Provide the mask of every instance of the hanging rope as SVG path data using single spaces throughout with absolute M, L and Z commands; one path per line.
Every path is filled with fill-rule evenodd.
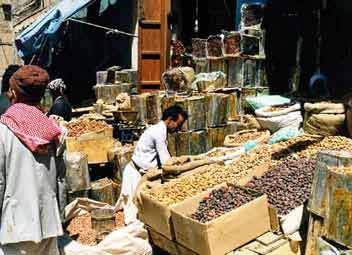
M 103 26 L 102 26 L 95 24 L 79 20 L 72 18 L 68 18 L 68 20 L 83 24 L 97 28 L 105 30 L 111 33 L 121 34 L 124 35 L 134 37 L 138 37 L 138 36 L 133 34 L 118 30 L 119 29 L 114 29 Z

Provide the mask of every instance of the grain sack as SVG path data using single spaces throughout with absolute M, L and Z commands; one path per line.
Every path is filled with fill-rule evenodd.
M 240 119 L 240 123 L 238 124 L 237 131 L 240 131 L 250 129 L 255 129 L 259 130 L 262 129 L 259 123 L 256 118 L 252 115 L 242 115 Z
M 80 152 L 73 152 L 71 153 L 67 153 L 65 157 L 66 173 L 66 180 L 68 185 L 69 191 L 73 192 L 80 191 L 88 190 L 90 187 L 90 177 L 88 169 L 88 160 L 87 155 L 84 154 Z
M 304 106 L 305 111 L 304 126 L 304 132 L 315 135 L 328 136 L 341 134 L 343 132 L 345 123 L 345 108 L 343 104 L 324 103 L 320 103 L 314 104 L 306 103 Z
M 209 160 L 204 158 L 204 159 L 195 160 L 191 157 L 187 156 L 180 156 L 182 157 L 172 158 L 165 163 L 162 167 L 164 172 L 168 174 L 179 174 L 184 172 L 189 171 L 202 166 L 207 165 L 213 163 Z
M 299 111 L 301 110 L 301 107 L 299 103 L 295 104 L 285 104 L 273 106 L 268 106 L 255 110 L 255 115 L 258 117 L 271 117 L 284 115 L 290 113 L 290 112 Z
M 258 117 L 256 118 L 259 123 L 263 129 L 265 129 L 269 130 L 273 133 L 281 129 L 291 127 L 289 128 L 295 129 L 299 129 L 303 120 L 302 116 L 300 111 L 295 111 L 283 115 L 271 117 Z

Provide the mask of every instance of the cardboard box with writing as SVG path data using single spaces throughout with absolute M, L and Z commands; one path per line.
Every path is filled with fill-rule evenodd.
M 205 197 L 209 195 L 211 191 L 231 184 L 223 184 L 217 186 L 210 190 L 200 194 L 198 196 L 188 199 L 183 202 L 176 205 L 171 208 L 171 217 L 174 228 L 176 241 L 182 245 L 194 251 L 199 254 L 206 255 L 218 255 L 227 253 L 243 245 L 270 230 L 270 219 L 269 215 L 267 197 L 254 192 L 257 198 L 250 202 L 206 223 L 200 223 L 189 216 L 196 211 L 200 203 Z
M 108 152 L 112 147 L 115 141 L 113 138 L 113 127 L 108 127 L 103 130 L 84 134 L 79 137 L 66 137 L 66 149 L 68 153 L 73 152 L 81 152 L 85 153 L 88 157 L 88 163 L 91 164 L 105 163 L 108 162 Z

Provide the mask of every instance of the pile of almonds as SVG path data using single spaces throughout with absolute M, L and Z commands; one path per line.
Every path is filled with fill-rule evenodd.
M 347 151 L 352 152 L 352 139 L 340 136 L 329 136 L 325 138 L 307 135 L 302 135 L 284 142 L 273 145 L 272 149 L 273 153 L 272 158 L 274 160 L 280 160 L 288 158 L 294 159 L 305 158 L 316 158 L 319 152 L 323 150 L 335 150 L 339 151 L 343 150 Z
M 80 244 L 85 245 L 93 246 L 97 244 L 96 238 L 97 236 L 96 230 L 92 229 L 91 217 L 91 213 L 86 213 L 86 214 L 73 218 L 66 229 L 70 236 L 73 236 L 78 235 L 78 236 L 77 240 Z M 117 229 L 121 228 L 125 226 L 124 221 L 124 215 L 122 211 L 120 211 L 115 214 L 115 229 Z
M 237 134 L 227 136 L 228 141 L 229 143 L 238 144 L 242 144 L 247 142 L 251 140 L 255 140 L 265 135 L 266 135 L 267 132 L 263 131 L 257 131 L 255 132 L 251 132 L 240 134 L 235 135 Z
M 66 126 L 68 130 L 68 137 L 78 137 L 84 134 L 92 132 L 99 131 L 105 128 L 109 127 L 109 125 L 103 121 L 99 121 L 84 119 L 79 119 L 81 120 L 77 120 L 69 122 Z

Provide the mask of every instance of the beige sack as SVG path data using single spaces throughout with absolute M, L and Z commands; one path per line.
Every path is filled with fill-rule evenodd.
M 304 131 L 310 134 L 325 136 L 329 136 L 341 134 L 344 128 L 345 120 L 345 114 L 312 114 L 306 113 L 306 115 L 304 123 Z

